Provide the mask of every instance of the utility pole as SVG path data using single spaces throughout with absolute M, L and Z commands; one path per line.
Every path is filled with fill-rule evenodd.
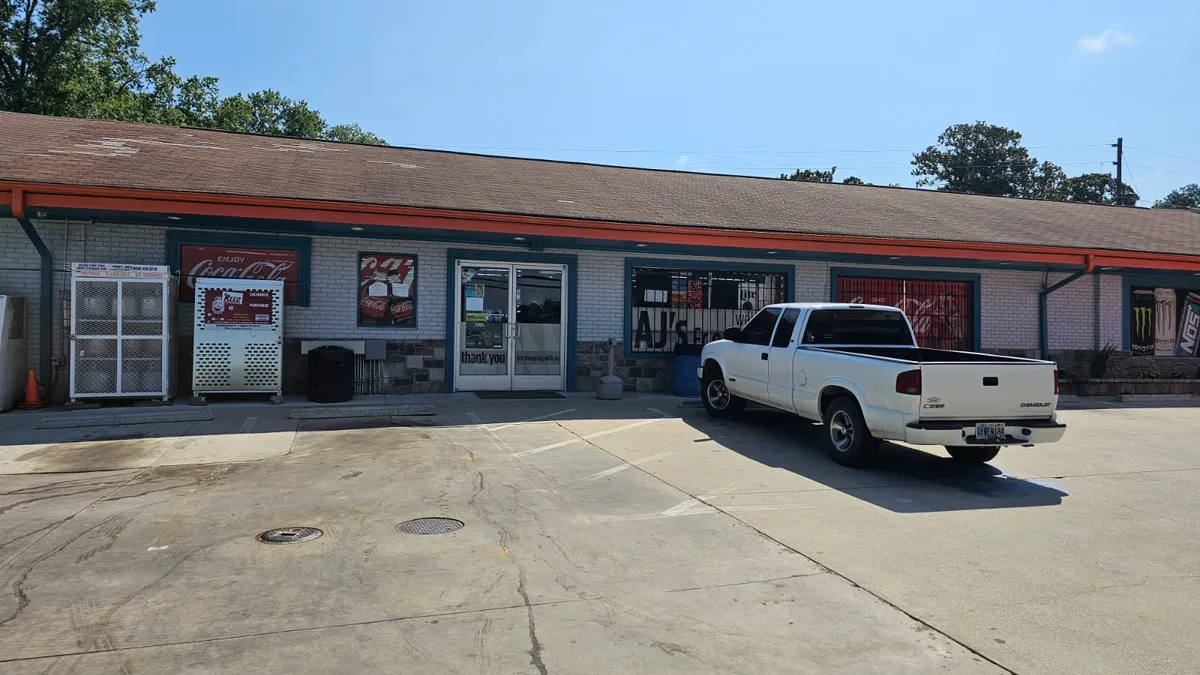
M 1116 183 L 1114 187 L 1114 201 L 1117 206 L 1124 206 L 1123 184 L 1122 179 L 1123 155 L 1123 138 L 1119 137 L 1116 143 L 1111 146 L 1116 148 L 1117 158 L 1114 163 L 1116 166 Z

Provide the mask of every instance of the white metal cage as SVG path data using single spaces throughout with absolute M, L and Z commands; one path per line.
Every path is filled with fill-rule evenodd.
M 193 373 L 193 395 L 198 396 L 211 393 L 269 393 L 277 395 L 282 394 L 282 349 L 284 286 L 282 280 L 200 278 L 195 283 Z M 269 298 L 269 308 L 248 313 L 242 320 L 215 320 L 210 294 L 221 294 L 222 310 L 227 299 L 249 298 L 251 294 Z
M 73 263 L 71 280 L 70 399 L 113 397 L 132 398 L 168 398 L 173 394 L 172 339 L 174 295 L 176 284 L 167 266 L 82 263 Z

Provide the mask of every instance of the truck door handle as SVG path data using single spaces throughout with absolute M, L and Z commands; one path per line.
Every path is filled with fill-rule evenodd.
M 767 361 L 769 357 L 769 355 L 766 351 L 760 354 L 761 361 L 762 360 Z
M 998 377 L 984 377 L 982 381 L 983 386 L 987 387 L 991 387 L 998 386 Z

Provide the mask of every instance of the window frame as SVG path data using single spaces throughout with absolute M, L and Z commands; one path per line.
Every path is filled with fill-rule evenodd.
M 843 277 L 860 277 L 920 281 L 968 282 L 970 286 L 969 292 L 973 309 L 970 325 L 972 333 L 968 351 L 981 352 L 982 328 L 981 275 L 976 273 L 933 271 L 902 267 L 831 267 L 829 275 L 830 288 L 828 297 L 830 302 L 838 302 L 838 280 Z
M 725 262 L 714 260 L 701 260 L 658 258 L 637 258 L 627 257 L 625 261 L 623 316 L 623 332 L 620 340 L 623 344 L 624 356 L 628 359 L 674 359 L 672 352 L 656 352 L 634 351 L 633 346 L 634 323 L 633 318 L 633 291 L 632 276 L 635 268 L 661 269 L 665 271 L 726 272 L 741 272 L 784 275 L 784 298 L 781 302 L 794 302 L 796 270 L 795 265 L 763 264 L 748 262 Z

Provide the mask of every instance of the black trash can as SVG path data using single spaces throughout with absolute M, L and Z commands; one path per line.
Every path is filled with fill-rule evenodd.
M 309 401 L 320 403 L 334 403 L 350 401 L 354 394 L 354 351 L 343 347 L 328 345 L 311 349 L 308 354 L 307 397 Z

